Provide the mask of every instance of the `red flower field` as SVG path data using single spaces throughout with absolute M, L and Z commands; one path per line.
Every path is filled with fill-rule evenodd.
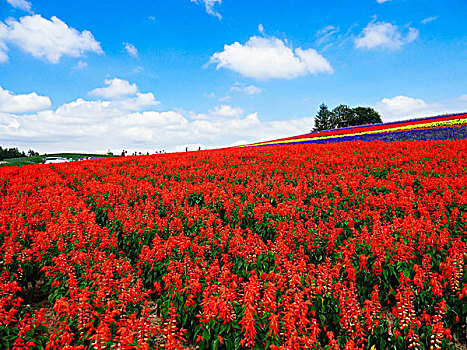
M 189 346 L 210 349 L 452 349 L 466 341 L 467 305 L 467 140 L 446 141 L 358 142 L 283 145 L 119 158 L 63 164 L 0 168 L 0 349 L 181 349 Z

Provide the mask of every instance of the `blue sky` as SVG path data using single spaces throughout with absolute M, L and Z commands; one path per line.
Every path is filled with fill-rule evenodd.
M 0 0 L 0 145 L 35 149 L 42 152 L 126 150 L 153 151 L 220 147 L 306 133 L 313 127 L 313 117 L 322 102 L 332 108 L 339 104 L 371 106 L 380 112 L 384 122 L 443 113 L 467 111 L 467 31 L 465 27 L 467 4 L 464 0 L 444 1 L 407 0 L 297 1 L 206 0 L 138 1 L 78 1 Z

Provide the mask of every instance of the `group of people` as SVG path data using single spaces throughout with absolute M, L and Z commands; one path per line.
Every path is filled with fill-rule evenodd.
M 186 146 L 185 151 L 188 152 L 188 147 L 187 148 Z M 201 147 L 199 147 L 198 150 L 199 152 L 201 149 Z
M 144 155 L 144 153 L 135 151 L 130 154 L 132 156 Z M 128 151 L 124 150 L 122 150 L 121 155 L 123 157 L 128 155 Z M 156 152 L 152 154 L 161 154 L 166 153 L 165 149 L 160 151 L 154 151 Z M 150 154 L 148 150 L 146 153 L 146 155 L 148 155 Z M 186 146 L 185 151 L 188 152 L 188 147 L 187 148 Z M 201 151 L 201 147 L 200 148 L 199 146 L 198 151 Z
M 133 156 L 144 155 L 144 153 L 135 151 L 129 155 Z M 128 151 L 124 150 L 122 150 L 121 157 L 126 156 L 128 155 Z M 166 153 L 166 151 L 164 150 L 160 151 L 155 151 L 154 155 L 155 154 L 159 154 Z M 146 153 L 146 155 L 148 155 L 150 154 L 148 150 Z

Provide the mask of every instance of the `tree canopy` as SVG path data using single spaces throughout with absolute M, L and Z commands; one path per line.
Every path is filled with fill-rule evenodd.
M 30 149 L 26 155 L 24 151 L 19 151 L 18 148 L 2 148 L 0 145 L 0 160 L 2 160 L 12 158 L 17 158 L 29 156 L 33 156 L 40 155 L 36 152 Z
M 381 117 L 377 111 L 370 107 L 360 107 L 350 108 L 347 106 L 342 104 L 336 107 L 331 112 L 323 102 L 320 106 L 315 119 L 315 125 L 313 131 L 327 130 L 352 126 L 366 125 L 369 124 L 382 123 Z

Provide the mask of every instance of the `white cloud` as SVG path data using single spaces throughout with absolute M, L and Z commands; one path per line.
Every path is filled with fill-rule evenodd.
M 85 68 L 89 65 L 86 62 L 82 61 L 78 61 L 78 62 L 75 67 L 75 69 L 80 70 Z
M 232 143 L 231 146 L 234 147 L 248 144 L 248 141 L 246 140 L 241 139 L 243 140 L 238 140 Z
M 423 19 L 421 22 L 421 23 L 425 25 L 426 24 L 434 21 L 439 17 L 435 16 L 431 16 L 433 17 L 428 17 Z
M 261 24 L 259 24 L 258 27 L 258 31 L 259 33 L 264 35 L 265 33 L 264 26 Z
M 335 36 L 335 35 L 339 33 L 339 28 L 332 25 L 329 25 L 317 31 L 316 35 L 315 35 L 317 38 L 316 43 L 317 45 L 321 45 L 327 43 L 332 40 Z
M 17 8 L 27 12 L 32 12 L 31 7 L 32 7 L 31 3 L 25 0 L 7 0 L 8 3 L 15 8 Z
M 390 1 L 391 0 L 375 0 L 380 4 Z
M 138 51 L 136 47 L 132 44 L 131 43 L 123 42 L 125 49 L 129 55 L 136 58 L 137 56 L 138 58 Z
M 8 53 L 7 55 L 8 50 L 7 46 L 1 40 L 0 43 L 0 63 L 3 63 L 8 61 Z M 1 36 L 2 27 L 2 23 L 0 23 L 0 34 Z
M 279 121 L 263 121 L 257 113 L 245 113 L 241 108 L 228 105 L 217 106 L 205 114 L 188 113 L 181 110 L 156 111 L 151 109 L 154 104 L 153 94 L 149 92 L 144 94 L 134 91 L 133 84 L 120 82 L 116 85 L 126 85 L 128 94 L 99 94 L 112 97 L 99 100 L 87 100 L 79 98 L 54 110 L 49 109 L 25 115 L 15 114 L 12 110 L 0 111 L 0 129 L 3 145 L 25 149 L 32 148 L 41 152 L 72 151 L 86 152 L 105 151 L 109 149 L 120 153 L 122 149 L 153 152 L 163 150 L 183 150 L 188 146 L 190 150 L 212 148 L 229 146 L 240 140 L 244 143 L 249 143 L 305 133 L 313 124 L 313 117 L 301 118 Z M 106 81 L 107 88 L 111 87 L 114 79 Z M 147 97 L 138 99 L 138 94 Z M 129 93 L 130 88 L 134 93 Z
M 105 83 L 106 87 L 102 88 L 97 88 L 88 93 L 90 94 L 88 95 L 110 99 L 116 99 L 124 97 L 130 95 L 135 95 L 138 91 L 136 84 L 130 84 L 128 81 L 117 78 L 107 79 L 106 78 Z
M 7 62 L 8 60 L 8 48 L 5 42 L 4 41 L 8 33 L 8 31 L 7 27 L 4 23 L 0 21 L 0 63 Z
M 0 85 L 0 112 L 7 113 L 18 113 L 18 114 L 34 112 L 38 111 L 43 110 L 51 106 L 51 102 L 49 97 L 44 96 L 40 96 L 33 92 L 29 94 L 22 94 L 14 95 L 9 91 L 3 89 Z
M 380 113 L 384 122 L 402 120 L 414 118 L 431 116 L 448 113 L 455 113 L 467 111 L 467 99 L 462 98 L 466 95 L 442 101 L 434 102 L 427 102 L 422 99 L 404 96 L 401 95 L 390 98 L 383 98 L 382 100 L 375 104 L 374 108 Z
M 243 114 L 243 110 L 241 108 L 237 107 L 233 107 L 229 105 L 222 105 L 220 106 L 216 106 L 211 112 L 212 115 L 223 117 L 237 117 L 242 114 Z
M 332 25 L 328 25 L 318 30 L 315 35 L 315 44 L 321 47 L 319 51 L 324 52 L 331 48 L 337 49 L 338 50 L 342 48 L 347 46 L 350 42 L 353 44 L 356 35 L 354 32 L 358 24 L 354 23 L 348 27 L 346 31 L 342 31 L 340 27 Z
M 260 128 L 263 124 L 255 112 L 244 117 L 240 114 L 224 118 L 220 118 L 212 112 L 208 115 L 196 115 L 191 118 L 195 120 L 190 123 L 190 128 L 194 136 L 202 140 L 206 140 L 212 144 L 213 141 L 221 142 L 225 140 L 231 139 L 231 142 L 224 143 L 224 147 L 233 141 L 232 139 L 240 136 L 244 136 L 261 133 L 262 132 L 256 128 Z
M 213 9 L 217 2 L 217 4 L 221 5 L 222 1 L 223 0 L 189 0 L 197 4 L 204 4 L 207 13 L 216 17 L 220 20 L 221 20 L 222 16 L 216 11 Z
M 129 126 L 142 127 L 146 126 L 155 127 L 163 127 L 169 130 L 175 131 L 178 130 L 183 130 L 188 124 L 188 120 L 179 113 L 174 111 L 159 112 L 153 111 L 147 111 L 140 113 L 133 113 L 127 116 L 121 117 L 115 120 L 117 124 L 123 127 L 131 127 Z
M 131 84 L 125 80 L 115 78 L 105 80 L 106 87 L 94 89 L 88 93 L 91 96 L 104 99 L 102 100 L 90 101 L 79 98 L 72 102 L 64 104 L 57 109 L 55 113 L 60 116 L 66 118 L 69 123 L 73 122 L 78 124 L 86 122 L 93 119 L 106 119 L 120 116 L 126 113 L 139 111 L 159 105 L 161 103 L 155 100 L 154 96 L 151 92 L 145 93 L 140 93 L 136 84 Z
M 303 134 L 312 128 L 314 117 L 292 118 L 288 120 L 274 121 L 262 121 L 257 113 L 253 113 L 243 116 L 243 112 L 238 114 L 224 117 L 218 117 L 216 109 L 208 114 L 192 114 L 190 117 L 191 121 L 189 125 L 191 132 L 195 139 L 206 144 L 209 148 L 220 147 L 264 141 L 275 139 L 282 137 Z
M 216 96 L 217 95 L 213 92 L 209 93 L 204 93 L 203 96 L 207 98 L 215 98 Z
M 403 116 L 420 111 L 426 109 L 428 105 L 424 100 L 405 96 L 397 96 L 392 98 L 384 98 L 376 105 L 378 109 L 382 111 L 382 113 L 390 114 L 398 116 L 398 115 Z
M 274 37 L 265 38 L 263 37 L 253 36 L 243 45 L 237 42 L 224 46 L 224 51 L 213 54 L 209 62 L 216 64 L 218 68 L 226 68 L 239 73 L 244 76 L 264 80 L 276 78 L 291 79 L 310 74 L 325 73 L 332 73 L 332 68 L 328 61 L 322 56 L 312 49 L 308 49 L 304 50 L 300 48 L 293 50 L 285 45 L 283 41 Z
M 8 19 L 4 22 L 0 22 L 0 62 L 7 61 L 7 44 L 14 45 L 36 58 L 43 58 L 52 63 L 58 63 L 62 56 L 81 57 L 88 52 L 93 52 L 99 54 L 103 53 L 99 42 L 96 41 L 91 33 L 85 30 L 81 32 L 69 26 L 54 15 L 49 21 L 39 15 L 23 16 L 18 20 L 12 18 Z
M 246 86 L 238 83 L 233 86 L 232 86 L 230 90 L 233 91 L 241 92 L 245 93 L 249 95 L 255 95 L 260 93 L 264 90 L 254 85 L 248 85 Z
M 409 27 L 406 35 L 401 34 L 401 31 L 398 26 L 387 22 L 376 22 L 372 21 L 365 27 L 359 37 L 355 39 L 355 48 L 372 49 L 376 48 L 397 49 L 402 48 L 402 45 L 413 42 L 418 36 L 419 32 L 417 29 Z

